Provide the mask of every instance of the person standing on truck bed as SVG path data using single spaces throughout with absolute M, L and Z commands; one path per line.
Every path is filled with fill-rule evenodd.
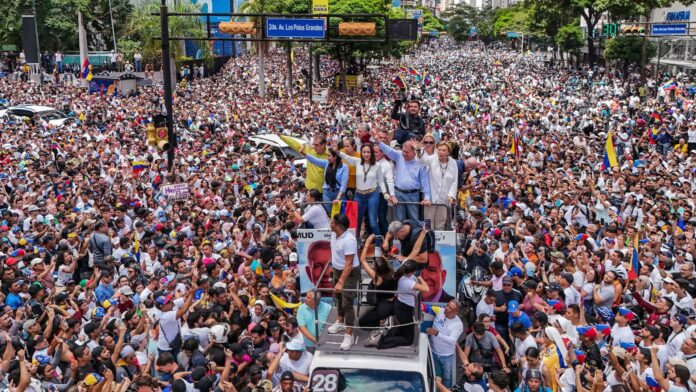
M 345 214 L 337 214 L 331 221 L 330 226 L 332 231 L 331 238 L 331 244 L 334 290 L 334 296 L 336 301 L 338 316 L 336 322 L 328 328 L 328 333 L 335 334 L 345 330 L 344 339 L 340 346 L 340 350 L 349 350 L 353 343 L 352 328 L 355 323 L 355 312 L 353 306 L 356 291 L 345 291 L 343 289 L 356 290 L 360 277 L 359 261 L 357 255 L 357 241 L 353 233 L 348 230 L 349 220 Z

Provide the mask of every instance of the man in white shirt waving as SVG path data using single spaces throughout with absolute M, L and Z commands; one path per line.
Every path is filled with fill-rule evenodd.
M 458 300 L 454 299 L 449 301 L 444 309 L 439 308 L 435 308 L 436 314 L 433 326 L 426 331 L 429 336 L 430 344 L 435 362 L 437 374 L 442 374 L 442 382 L 448 388 L 452 388 L 454 380 L 454 369 L 456 360 L 455 351 L 457 341 L 463 331 L 463 325 L 459 315 L 459 305 Z
M 331 251 L 332 255 L 331 262 L 333 270 L 334 294 L 337 306 L 338 317 L 336 323 L 328 328 L 328 333 L 335 334 L 345 330 L 345 336 L 340 346 L 340 350 L 349 350 L 353 345 L 352 327 L 355 321 L 355 312 L 353 306 L 353 302 L 360 277 L 359 261 L 357 255 L 357 242 L 353 233 L 348 230 L 350 223 L 348 217 L 343 214 L 337 214 L 331 221 Z M 346 289 L 354 291 L 344 291 Z

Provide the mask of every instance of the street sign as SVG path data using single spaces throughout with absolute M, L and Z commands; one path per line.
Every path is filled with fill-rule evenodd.
M 324 39 L 326 34 L 325 23 L 325 19 L 297 18 L 266 18 L 266 38 L 297 39 Z
M 517 32 L 507 32 L 507 37 L 510 38 L 518 38 L 519 36 Z
M 327 103 L 328 99 L 329 89 L 327 88 L 315 88 L 313 89 L 312 100 L 313 102 L 326 103 Z
M 687 25 L 688 24 L 682 23 L 678 24 L 652 24 L 652 36 L 659 35 L 686 35 L 688 30 Z

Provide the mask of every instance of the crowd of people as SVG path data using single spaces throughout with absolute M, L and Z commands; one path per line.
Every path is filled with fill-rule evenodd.
M 59 128 L 37 118 L 2 118 L 0 135 L 0 260 L 2 264 L 0 322 L 0 382 L 6 390 L 113 391 L 301 391 L 308 387 L 309 367 L 319 339 L 314 328 L 316 314 L 328 333 L 345 334 L 340 349 L 351 351 L 354 328 L 374 329 L 366 344 L 384 350 L 412 343 L 419 312 L 429 314 L 433 324 L 425 329 L 436 364 L 439 390 L 546 392 L 612 390 L 685 392 L 696 386 L 696 277 L 694 273 L 694 202 L 696 139 L 693 84 L 683 76 L 661 80 L 667 87 L 649 91 L 640 86 L 638 75 L 602 68 L 567 69 L 544 62 L 542 56 L 460 45 L 441 38 L 364 74 L 360 88 L 331 89 L 327 103 L 311 102 L 299 82 L 289 92 L 284 81 L 286 59 L 281 50 L 269 52 L 265 98 L 258 98 L 256 61 L 249 55 L 231 59 L 220 73 L 177 86 L 174 110 L 178 141 L 173 169 L 168 170 L 166 155 L 146 143 L 146 126 L 160 110 L 161 86 L 139 88 L 134 96 L 91 94 L 69 85 L 35 85 L 23 79 L 0 78 L 0 97 L 7 105 L 40 104 L 67 110 L 72 120 Z M 480 302 L 435 289 L 429 277 L 438 230 L 456 230 L 462 239 L 456 263 L 469 284 L 486 289 Z M 312 287 L 299 287 L 297 228 L 331 229 L 331 267 L 312 281 L 333 288 L 334 302 L 318 301 Z M 353 306 L 362 271 L 371 278 L 375 287 L 400 294 L 379 294 L 368 312 L 357 315 Z M 307 159 L 306 167 L 266 145 L 255 145 L 249 137 L 274 133 Z M 169 199 L 162 190 L 166 184 L 185 184 L 189 194 Z M 343 201 L 356 202 L 354 219 L 336 210 Z M 322 57 L 322 76 L 332 76 L 338 64 Z M 411 292 L 438 304 L 418 308 Z M 306 65 L 306 52 L 297 49 L 295 59 Z M 339 321 L 323 323 L 334 308 Z

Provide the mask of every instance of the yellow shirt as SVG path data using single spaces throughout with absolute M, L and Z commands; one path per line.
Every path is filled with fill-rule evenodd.
M 305 187 L 308 189 L 315 189 L 323 193 L 324 175 L 324 170 L 323 168 L 313 164 L 311 162 L 307 162 L 307 173 L 305 181 Z M 294 139 L 284 135 L 279 136 L 289 147 L 298 152 L 302 149 L 302 145 Z M 328 152 L 319 155 L 309 144 L 305 149 L 305 153 L 321 159 L 326 159 L 328 156 Z
M 356 166 L 352 166 L 347 164 L 345 160 L 343 160 L 343 164 L 347 166 L 349 170 L 349 176 L 347 186 L 347 188 L 352 189 L 356 189 Z M 353 157 L 360 158 L 360 153 L 356 151 L 355 150 L 352 154 L 348 154 Z
M 556 381 L 557 377 L 557 374 L 560 369 L 560 364 L 558 355 L 555 344 L 551 344 L 544 353 L 543 351 L 540 356 L 542 364 L 549 370 L 550 376 L 550 380 L 546 380 L 548 384 L 547 386 L 550 387 L 553 392 L 558 392 L 559 386 Z

